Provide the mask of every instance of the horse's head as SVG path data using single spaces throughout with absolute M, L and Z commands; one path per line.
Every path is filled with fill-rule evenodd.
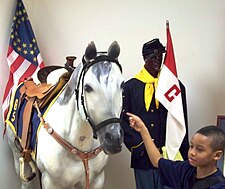
M 98 138 L 105 153 L 108 154 L 114 154 L 120 152 L 122 148 L 123 136 L 123 132 L 120 125 L 120 119 L 119 119 L 122 107 L 122 88 L 124 81 L 122 74 L 122 70 L 120 65 L 118 61 L 118 57 L 120 52 L 120 48 L 117 42 L 112 43 L 107 52 L 98 53 L 95 46 L 93 42 L 88 45 L 86 51 L 82 61 L 83 63 L 83 67 L 81 71 L 78 79 L 77 90 L 77 98 L 80 98 L 80 102 L 82 103 L 78 103 L 79 109 L 83 109 L 84 114 L 86 119 L 92 127 L 94 136 L 96 138 Z

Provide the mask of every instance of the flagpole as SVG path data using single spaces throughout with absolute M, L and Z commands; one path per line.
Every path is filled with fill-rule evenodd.
M 166 29 L 169 29 L 169 20 L 166 20 Z

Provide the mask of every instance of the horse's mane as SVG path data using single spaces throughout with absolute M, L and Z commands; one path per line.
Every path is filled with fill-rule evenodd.
M 73 72 L 71 76 L 62 93 L 57 100 L 57 102 L 61 105 L 65 105 L 67 104 L 74 93 L 77 85 L 78 75 L 81 68 L 81 65 L 83 64 L 80 63 Z

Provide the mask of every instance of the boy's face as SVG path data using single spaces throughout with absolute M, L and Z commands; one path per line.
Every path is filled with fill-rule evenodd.
M 191 140 L 189 149 L 188 154 L 189 161 L 192 166 L 199 167 L 207 167 L 213 165 L 211 164 L 215 164 L 215 161 L 218 160 L 218 151 L 215 152 L 212 148 L 211 145 L 212 139 L 206 136 L 196 133 L 192 138 Z

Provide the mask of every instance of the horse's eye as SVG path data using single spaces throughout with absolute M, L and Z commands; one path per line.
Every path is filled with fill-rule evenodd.
M 90 92 L 94 90 L 93 89 L 90 85 L 86 84 L 84 87 L 84 89 L 86 92 Z

